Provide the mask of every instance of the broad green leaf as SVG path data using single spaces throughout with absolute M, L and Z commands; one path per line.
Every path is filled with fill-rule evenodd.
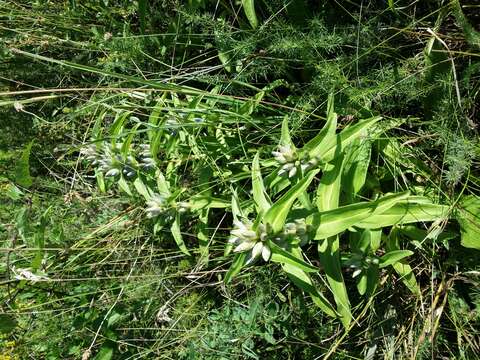
M 180 215 L 177 213 L 173 222 L 171 226 L 171 232 L 177 245 L 182 252 L 187 255 L 190 255 L 190 253 L 186 247 L 181 233 L 180 224 Z
M 242 1 L 242 5 L 246 16 L 252 28 L 255 29 L 258 27 L 258 20 L 256 15 L 255 8 L 254 0 L 240 0 Z
M 283 228 L 289 212 L 293 204 L 300 194 L 306 190 L 312 181 L 315 176 L 318 172 L 318 169 L 309 173 L 294 186 L 289 189 L 279 200 L 275 202 L 272 206 L 267 212 L 264 217 L 264 222 L 270 224 L 274 232 L 280 232 Z
M 311 296 L 312 299 L 315 304 L 328 315 L 332 317 L 337 317 L 337 314 L 333 307 L 329 302 L 317 289 L 313 284 L 308 274 L 296 266 L 286 263 L 282 264 L 282 268 L 286 273 L 289 278 L 294 282 L 294 284 Z
M 370 202 L 363 202 L 344 206 L 334 209 L 322 212 L 317 215 L 319 218 L 315 238 L 317 240 L 324 239 L 336 235 L 345 230 L 353 226 L 357 226 L 357 224 L 368 219 L 377 214 L 381 214 L 402 200 L 408 198 L 409 192 L 402 192 L 402 193 L 386 195 L 376 201 Z M 379 228 L 378 224 L 374 228 Z
M 170 192 L 168 183 L 165 178 L 163 174 L 163 173 L 158 170 L 157 170 L 156 176 L 157 174 L 157 187 L 160 193 L 161 194 L 168 197 L 171 195 L 171 192 Z
M 118 180 L 117 185 L 118 183 L 119 188 L 127 194 L 127 195 L 132 196 L 133 196 L 133 194 L 128 183 L 124 178 L 122 174 Z
M 259 160 L 259 154 L 258 151 L 254 158 L 252 166 L 252 178 L 253 198 L 255 202 L 257 209 L 257 213 L 261 214 L 265 214 L 271 207 L 271 203 L 266 194 L 262 177 L 260 169 Z
M 363 272 L 359 275 L 357 282 L 357 289 L 359 293 L 359 294 L 363 296 L 367 291 L 367 285 L 368 281 L 367 274 L 365 271 L 361 271 Z
M 334 236 L 327 239 L 321 240 L 319 242 L 318 248 L 320 261 L 324 268 L 331 291 L 334 296 L 335 301 L 337 305 L 337 310 L 341 317 L 341 321 L 346 328 L 348 328 L 352 318 L 348 295 L 341 270 L 340 254 L 339 249 L 339 240 L 338 236 Z
M 381 119 L 381 117 L 372 117 L 372 118 L 361 121 L 354 125 L 350 126 L 346 128 L 337 135 L 337 140 L 333 143 L 329 147 L 324 149 L 319 155 L 323 161 L 330 161 L 335 157 L 336 153 L 336 144 L 339 143 L 345 148 L 357 139 L 362 137 L 370 127 L 371 127 Z
M 239 218 L 244 217 L 244 216 L 240 203 L 236 189 L 233 189 L 232 187 L 232 197 L 231 204 L 232 212 L 234 220 L 236 220 Z
M 241 253 L 237 253 L 234 258 L 233 262 L 231 266 L 227 272 L 225 276 L 224 281 L 227 285 L 232 280 L 234 276 L 238 274 L 245 264 L 247 260 L 247 252 L 243 252 Z
M 305 261 L 291 253 L 283 249 L 274 243 L 270 241 L 268 244 L 272 252 L 271 261 L 283 264 L 289 264 L 297 267 L 305 272 L 318 272 L 319 270 L 318 268 L 307 263 Z M 301 253 L 301 250 L 298 251 Z
M 410 256 L 414 253 L 413 252 L 409 250 L 394 250 L 388 252 L 380 258 L 379 268 L 383 268 L 397 263 L 406 257 Z
M 317 189 L 317 207 L 320 212 L 334 209 L 338 208 L 340 195 L 341 185 L 341 177 L 343 166 L 343 156 L 339 156 L 332 164 L 327 164 L 324 170 L 324 172 Z
M 343 325 L 348 328 L 352 318 L 348 296 L 341 269 L 339 246 L 339 240 L 338 236 L 334 236 L 319 241 L 318 248 L 320 261 L 324 268 L 325 273 L 336 303 L 338 313 L 340 314 Z M 320 181 L 317 191 L 317 206 L 320 212 L 338 208 L 341 186 L 341 176 L 344 162 L 343 156 L 339 156 L 332 164 L 328 164 Z
M 190 198 L 189 203 L 191 210 L 197 210 L 207 208 L 227 208 L 231 206 L 231 202 L 211 196 L 207 195 L 203 195 L 199 194 Z
M 145 186 L 145 184 L 140 176 L 138 176 L 133 183 L 135 188 L 139 194 L 143 196 L 146 201 L 150 200 L 151 198 L 152 193 L 153 193 L 151 189 L 150 190 L 146 184 Z
M 363 219 L 354 225 L 360 228 L 375 228 L 391 226 L 411 223 L 425 221 L 423 222 L 433 221 L 447 217 L 449 210 L 448 206 L 443 205 L 420 203 L 412 203 L 403 201 L 380 213 L 376 213 L 367 218 Z
M 382 229 L 362 229 L 359 241 L 354 247 L 359 249 L 364 253 L 371 253 L 376 251 L 380 246 L 382 233 Z
M 29 188 L 33 184 L 33 180 L 30 174 L 30 162 L 29 164 L 31 150 L 34 140 L 32 140 L 24 149 L 20 158 L 16 164 L 15 169 L 15 180 L 17 184 L 25 188 Z
M 302 152 L 306 152 L 312 157 L 323 157 L 324 151 L 330 149 L 336 145 L 337 141 L 336 134 L 335 135 L 337 124 L 337 115 L 334 111 L 334 101 L 333 94 L 330 94 L 328 98 L 327 109 L 327 118 L 326 122 L 324 126 L 316 136 L 311 140 L 302 148 Z
M 103 173 L 100 171 L 96 169 L 95 172 L 95 176 L 100 193 L 105 193 L 107 189 L 105 182 L 105 178 Z
M 350 201 L 353 201 L 354 196 L 357 195 L 365 183 L 371 155 L 371 144 L 369 141 L 362 139 L 356 139 L 349 147 L 348 146 L 342 181 L 345 193 Z
M 456 214 L 456 218 L 460 225 L 461 237 L 461 243 L 464 247 L 471 248 L 480 249 L 480 198 L 473 195 L 464 197 L 461 201 L 459 208 Z

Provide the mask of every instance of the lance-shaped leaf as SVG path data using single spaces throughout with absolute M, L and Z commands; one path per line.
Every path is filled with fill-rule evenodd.
M 176 243 L 179 248 L 184 254 L 189 255 L 190 255 L 190 253 L 186 247 L 181 233 L 180 226 L 180 215 L 177 213 L 173 222 L 171 226 L 171 232 Z
M 305 262 L 305 261 L 291 253 L 283 249 L 274 243 L 269 241 L 268 245 L 272 252 L 271 259 L 274 262 L 285 264 L 289 264 L 298 268 L 305 272 L 318 272 L 319 270 L 318 268 Z M 301 254 L 301 250 L 297 251 Z
M 318 170 L 314 170 L 316 171 L 312 171 L 295 185 L 291 188 L 277 201 L 270 208 L 266 213 L 264 217 L 264 222 L 270 224 L 274 232 L 280 232 L 283 228 L 289 212 L 293 204 L 300 194 L 306 190 L 312 181 L 315 176 L 318 172 Z
M 353 202 L 353 199 L 365 184 L 369 164 L 371 155 L 371 143 L 367 140 L 358 138 L 350 145 L 346 151 L 346 157 L 343 174 L 342 183 L 346 194 L 349 200 Z
M 471 248 L 480 249 L 480 198 L 473 195 L 461 199 L 459 211 L 458 209 L 456 217 L 460 225 L 461 235 L 461 243 L 464 247 Z
M 416 295 L 420 295 L 421 292 L 412 269 L 405 258 L 391 265 L 400 277 L 402 281 L 407 287 L 410 291 Z M 386 240 L 386 250 L 389 252 L 400 250 L 399 241 L 399 233 L 398 228 L 393 228 Z
M 313 284 L 311 279 L 308 274 L 296 266 L 286 263 L 282 264 L 282 268 L 286 273 L 289 278 L 294 282 L 294 284 L 311 296 L 312 299 L 316 305 L 328 315 L 332 317 L 336 317 L 337 315 L 336 311 L 330 303 L 318 290 Z
M 246 16 L 252 28 L 254 29 L 258 27 L 258 20 L 256 15 L 255 8 L 254 0 L 242 0 L 242 5 Z
M 331 161 L 335 157 L 336 153 L 335 144 L 341 143 L 344 148 L 348 146 L 357 139 L 360 138 L 366 134 L 366 131 L 370 128 L 382 118 L 380 117 L 372 117 L 372 118 L 361 121 L 354 125 L 347 127 L 343 131 L 336 135 L 339 139 L 334 142 L 332 146 L 323 150 L 319 155 L 323 161 Z
M 288 118 L 285 116 L 282 122 L 281 133 L 280 145 L 286 146 L 290 146 L 295 149 L 295 147 L 291 139 L 290 132 L 288 126 Z
M 371 217 L 374 215 L 383 213 L 396 204 L 409 197 L 409 191 L 396 194 L 390 194 L 372 202 L 364 202 L 353 204 L 322 212 L 317 214 L 319 224 L 316 230 L 315 239 L 320 240 L 336 235 L 366 219 Z M 378 224 L 374 228 L 379 228 Z
M 388 252 L 380 258 L 379 268 L 383 268 L 397 263 L 406 257 L 410 256 L 414 253 L 413 252 L 409 250 L 395 250 Z
M 337 124 L 337 115 L 334 111 L 334 101 L 333 94 L 330 94 L 328 98 L 327 109 L 327 118 L 326 122 L 324 126 L 316 136 L 312 139 L 302 148 L 302 152 L 309 153 L 310 157 L 314 157 L 318 156 L 323 157 L 324 152 L 330 149 L 335 146 L 337 140 L 335 135 Z
M 326 239 L 320 240 L 318 247 L 320 261 L 322 264 L 331 290 L 337 305 L 337 310 L 341 317 L 341 321 L 347 329 L 352 319 L 348 295 L 341 270 L 340 254 L 339 247 L 339 240 L 338 236 L 333 236 Z M 320 211 L 326 211 L 338 208 L 341 188 L 342 171 L 344 162 L 342 156 L 338 156 L 335 161 L 327 166 L 317 189 L 317 206 Z
M 224 280 L 226 284 L 230 283 L 234 276 L 238 274 L 245 265 L 247 260 L 248 260 L 247 256 L 247 252 L 243 252 L 241 253 L 237 253 L 234 258 L 233 262 L 226 274 Z
M 447 217 L 449 210 L 448 206 L 429 203 L 414 203 L 402 201 L 398 203 L 381 213 L 377 213 L 373 214 L 367 218 L 361 220 L 355 224 L 356 227 L 363 228 L 377 228 L 405 224 L 424 221 L 433 221 Z
M 265 214 L 269 210 L 271 206 L 271 202 L 267 196 L 264 185 L 260 169 L 259 160 L 259 154 L 258 151 L 254 158 L 252 166 L 252 180 L 253 196 L 257 209 L 257 213 L 261 214 Z

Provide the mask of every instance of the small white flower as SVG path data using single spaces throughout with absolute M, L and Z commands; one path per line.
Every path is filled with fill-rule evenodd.
M 362 270 L 361 268 L 359 269 L 357 269 L 353 272 L 352 277 L 353 278 L 354 278 L 361 274 Z
M 262 249 L 262 256 L 263 260 L 267 262 L 270 258 L 271 256 L 271 251 L 269 247 L 268 246 L 264 246 Z
M 15 274 L 14 278 L 18 280 L 26 280 L 34 282 L 36 282 L 44 280 L 48 280 L 48 277 L 47 277 L 43 275 L 38 275 L 31 272 L 31 270 L 27 269 L 23 269 L 21 268 L 17 269 L 13 266 L 11 271 Z
M 237 252 L 242 252 L 247 251 L 255 247 L 256 243 L 253 241 L 243 241 L 232 251 Z

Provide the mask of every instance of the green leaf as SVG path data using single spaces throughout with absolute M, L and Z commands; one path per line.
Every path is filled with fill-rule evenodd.
M 270 224 L 274 232 L 280 232 L 283 228 L 285 224 L 286 219 L 291 208 L 293 204 L 300 194 L 304 192 L 308 187 L 317 173 L 318 173 L 318 169 L 309 173 L 309 174 L 299 181 L 296 185 L 292 187 L 277 201 L 273 205 L 267 212 L 264 217 L 264 222 Z
M 129 185 L 123 176 L 124 175 L 121 175 L 117 182 L 120 189 L 126 193 L 127 195 L 132 196 L 133 196 L 133 194 L 131 190 Z
M 296 266 L 286 263 L 282 264 L 282 268 L 286 273 L 289 278 L 294 282 L 294 284 L 311 296 L 312 299 L 315 304 L 328 315 L 332 317 L 336 317 L 337 315 L 336 311 L 326 298 L 321 294 L 313 284 L 308 274 Z
M 343 231 L 353 226 L 357 226 L 359 222 L 378 214 L 382 214 L 383 213 L 400 201 L 405 199 L 409 196 L 409 192 L 402 192 L 402 193 L 386 195 L 376 201 L 370 202 L 364 202 L 348 205 L 319 213 L 318 225 L 315 237 L 316 240 L 324 239 L 338 234 Z M 380 227 L 377 224 L 376 228 Z
M 185 245 L 181 232 L 180 225 L 180 215 L 177 213 L 173 222 L 171 226 L 171 232 L 174 239 L 177 245 L 181 251 L 185 254 L 190 256 L 191 255 L 186 246 Z
M 225 276 L 224 281 L 226 284 L 230 283 L 234 276 L 238 274 L 245 264 L 247 260 L 247 252 L 243 252 L 241 253 L 237 253 L 234 258 L 233 262 L 231 266 L 227 272 Z
M 480 198 L 472 195 L 463 198 L 460 203 L 459 209 L 456 214 L 456 218 L 460 225 L 461 237 L 461 243 L 464 247 L 478 249 L 480 250 Z
M 113 346 L 109 343 L 102 345 L 102 346 L 97 354 L 94 359 L 95 360 L 111 360 L 113 357 L 114 350 Z
M 354 125 L 347 127 L 343 131 L 336 135 L 338 139 L 327 147 L 319 155 L 323 161 L 330 161 L 335 157 L 336 153 L 335 144 L 341 144 L 345 148 L 355 141 L 355 140 L 360 138 L 366 134 L 366 131 L 380 120 L 383 119 L 380 117 L 372 117 L 372 118 L 361 121 Z
M 343 156 L 339 156 L 332 164 L 327 164 L 324 170 L 324 172 L 317 189 L 317 207 L 320 212 L 334 209 L 338 208 L 340 195 L 341 185 L 341 177 L 343 166 Z
M 366 293 L 369 297 L 373 295 L 379 283 L 379 267 L 374 265 L 372 265 L 367 268 L 366 273 L 366 289 L 365 295 Z
M 272 252 L 271 261 L 283 264 L 289 264 L 297 267 L 303 271 L 308 273 L 309 272 L 318 272 L 319 270 L 318 268 L 307 263 L 305 261 L 291 253 L 283 249 L 274 243 L 269 241 L 268 245 Z M 301 252 L 300 248 L 299 250 L 300 254 Z
M 216 198 L 212 196 L 199 194 L 191 197 L 189 201 L 190 208 L 192 211 L 201 209 L 210 208 L 227 208 L 231 206 L 231 202 L 223 199 Z
M 354 196 L 361 190 L 365 183 L 371 155 L 371 144 L 368 140 L 357 139 L 348 147 L 342 181 L 345 192 L 350 201 L 353 201 Z
M 258 20 L 256 15 L 255 8 L 254 0 L 242 0 L 242 5 L 246 16 L 252 28 L 254 29 L 258 27 Z
M 398 262 L 392 265 L 394 269 L 400 276 L 402 281 L 412 293 L 418 296 L 421 292 L 412 269 L 406 260 L 407 259 L 403 259 Z M 399 243 L 399 233 L 398 228 L 393 228 L 390 234 L 387 238 L 386 243 L 386 249 L 388 253 L 393 251 L 400 250 Z
M 405 224 L 417 222 L 435 221 L 447 217 L 449 210 L 449 206 L 424 203 L 414 203 L 402 201 L 381 213 L 372 214 L 370 217 L 363 219 L 354 225 L 361 228 L 377 228 Z
M 282 145 L 291 146 L 292 148 L 296 148 L 295 147 L 291 139 L 290 133 L 288 125 L 288 118 L 289 117 L 285 116 L 282 122 L 281 132 L 281 136 L 280 143 Z
M 398 263 L 398 262 L 406 257 L 410 256 L 414 253 L 413 252 L 409 250 L 395 250 L 388 252 L 380 258 L 379 268 L 383 268 L 393 264 Z
M 341 317 L 341 320 L 346 329 L 349 326 L 352 318 L 350 304 L 347 291 L 341 270 L 340 254 L 339 247 L 339 240 L 338 236 L 334 236 L 320 241 L 318 247 L 320 261 L 323 266 L 331 291 L 334 296 L 335 301 L 337 305 L 337 310 Z
M 337 310 L 341 317 L 341 321 L 347 329 L 352 319 L 348 295 L 341 270 L 340 254 L 339 249 L 339 240 L 338 236 L 332 236 L 319 242 L 318 247 L 320 261 L 323 266 L 329 285 L 337 306 Z M 333 164 L 328 164 L 325 169 L 319 185 L 317 189 L 317 206 L 320 212 L 338 208 L 341 186 L 341 176 L 344 162 L 342 156 L 338 156 Z
M 5 192 L 6 196 L 15 201 L 21 199 L 24 195 L 24 194 L 15 184 L 11 183 L 10 183 L 6 186 L 6 190 Z
M 261 173 L 260 169 L 259 160 L 259 154 L 258 151 L 254 158 L 252 166 L 252 180 L 253 196 L 257 209 L 258 214 L 264 214 L 271 208 L 271 203 L 266 194 L 266 193 Z
M 111 125 L 111 129 L 110 133 L 112 137 L 111 143 L 113 148 L 114 147 L 115 147 L 118 135 L 119 136 L 122 132 L 124 127 L 125 121 L 126 123 L 128 116 L 132 113 L 130 112 L 124 112 L 122 113 L 117 115 L 115 120 L 113 124 Z
M 151 199 L 152 191 L 152 190 L 147 187 L 143 181 L 140 176 L 138 176 L 133 183 L 135 188 L 139 194 L 143 196 L 147 201 Z
M 333 94 L 330 94 L 328 98 L 327 109 L 327 118 L 326 122 L 324 126 L 316 136 L 312 139 L 302 148 L 302 152 L 306 152 L 312 157 L 322 156 L 325 150 L 334 147 L 337 141 L 335 133 L 337 125 L 337 115 L 334 111 L 334 101 Z
M 238 111 L 238 114 L 243 115 L 251 115 L 259 105 L 265 94 L 265 92 L 263 91 L 259 91 L 253 98 L 248 100 L 242 105 Z
M 25 188 L 29 188 L 33 184 L 33 180 L 30 174 L 30 166 L 29 162 L 31 150 L 34 140 L 32 140 L 24 149 L 20 158 L 15 167 L 15 180 L 17 184 Z
M 382 229 L 363 229 L 360 234 L 360 237 L 358 243 L 354 244 L 353 247 L 359 250 L 363 253 L 372 253 L 376 251 L 380 246 L 382 234 Z M 357 234 L 359 233 L 354 233 Z

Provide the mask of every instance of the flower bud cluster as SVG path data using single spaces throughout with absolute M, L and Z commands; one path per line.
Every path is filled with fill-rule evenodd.
M 288 145 L 280 145 L 277 151 L 273 151 L 272 154 L 277 162 L 282 166 L 279 172 L 279 176 L 287 176 L 290 178 L 295 176 L 299 170 L 302 172 L 304 172 L 314 167 L 319 163 L 318 159 L 314 158 L 300 158 L 296 150 L 292 146 Z
M 252 262 L 260 256 L 266 261 L 270 260 L 271 251 L 267 243 L 267 239 L 269 235 L 269 227 L 262 224 L 258 226 L 256 232 L 253 228 L 253 225 L 250 221 L 244 222 L 234 220 L 234 228 L 231 232 L 231 236 L 228 242 L 235 245 L 234 252 L 241 252 L 250 251 L 250 257 L 249 262 Z
M 174 218 L 175 210 L 179 213 L 183 213 L 187 212 L 190 206 L 187 202 L 182 201 L 172 205 L 169 201 L 168 197 L 162 194 L 155 193 L 151 197 L 146 203 L 146 207 L 145 211 L 148 218 L 154 218 L 160 215 L 166 215 L 166 219 L 170 221 Z
M 291 243 L 298 239 L 301 246 L 308 242 L 307 225 L 304 219 L 299 219 L 285 225 L 284 229 L 280 233 L 274 234 L 269 225 L 260 224 L 255 231 L 251 221 L 244 222 L 238 221 L 234 221 L 234 228 L 231 232 L 229 243 L 235 245 L 234 252 L 250 252 L 250 258 L 248 263 L 252 262 L 260 256 L 266 261 L 270 260 L 271 250 L 268 244 L 268 239 L 283 247 L 287 243 Z
M 165 213 L 168 209 L 169 208 L 167 199 L 165 196 L 156 193 L 152 195 L 150 199 L 146 203 L 147 207 L 145 210 L 146 214 L 148 218 L 153 218 L 158 216 L 163 213 Z
M 121 174 L 127 179 L 134 178 L 137 174 L 139 170 L 144 171 L 150 171 L 156 168 L 156 162 L 151 153 L 149 144 L 140 144 L 138 147 L 138 151 L 131 151 L 129 155 L 126 156 L 121 153 L 122 143 L 111 144 L 107 142 L 105 142 L 98 146 L 93 144 L 86 147 L 81 150 L 81 155 L 88 161 L 97 166 L 100 171 L 105 174 L 106 177 L 115 177 Z
M 360 252 L 355 252 L 352 256 L 346 263 L 350 268 L 354 270 L 352 276 L 354 278 L 361 274 L 364 270 L 368 269 L 369 266 L 374 265 L 379 265 L 379 258 L 374 255 L 366 255 Z

